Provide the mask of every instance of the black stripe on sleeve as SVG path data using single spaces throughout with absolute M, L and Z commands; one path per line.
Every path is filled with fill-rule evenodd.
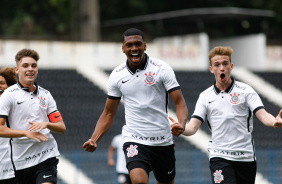
M 121 99 L 121 97 L 117 97 L 111 96 L 108 95 L 108 98 L 113 100 L 117 100 Z
M 8 117 L 7 115 L 6 115 L 0 115 L 0 118 L 5 118 L 7 121 Z
M 47 116 L 49 116 L 54 113 L 59 111 L 57 110 L 56 110 L 52 112 Z
M 258 110 L 263 109 L 264 109 L 264 106 L 261 106 L 257 107 L 257 108 L 253 110 L 253 114 L 255 114 Z
M 175 87 L 169 90 L 168 89 L 168 93 L 170 93 L 176 90 L 181 89 L 181 87 L 179 86 L 177 87 Z
M 192 115 L 191 119 L 192 118 L 194 118 L 199 119 L 203 124 L 204 121 L 201 117 L 196 115 Z

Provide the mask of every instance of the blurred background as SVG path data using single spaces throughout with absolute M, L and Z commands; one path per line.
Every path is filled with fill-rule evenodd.
M 234 64 L 233 77 L 252 86 L 260 95 L 267 111 L 276 116 L 282 106 L 282 6 L 280 0 L 212 0 L 200 0 L 196 1 L 178 0 L 71 0 L 2 0 L 0 7 L 0 67 L 9 66 L 15 67 L 14 57 L 21 48 L 31 48 L 36 50 L 40 53 L 38 84 L 51 92 L 55 99 L 68 129 L 64 135 L 54 134 L 58 143 L 61 154 L 58 177 L 58 184 L 116 184 L 116 178 L 115 169 L 107 166 L 107 151 L 113 137 L 121 132 L 122 125 L 124 121 L 124 107 L 121 103 L 112 127 L 100 141 L 97 150 L 93 153 L 85 152 L 82 148 L 83 143 L 90 138 L 99 117 L 103 110 L 106 99 L 107 83 L 108 76 L 115 67 L 126 60 L 121 50 L 121 35 L 127 28 L 134 27 L 141 29 L 145 34 L 147 45 L 147 52 L 149 56 L 159 58 L 165 61 L 174 68 L 188 107 L 190 119 L 193 112 L 199 93 L 214 83 L 213 75 L 209 71 L 208 52 L 215 46 L 230 46 L 235 50 L 231 60 Z M 176 169 L 176 184 L 204 184 L 211 183 L 208 158 L 206 148 L 211 135 L 207 125 L 203 123 L 199 132 L 190 138 L 175 137 Z M 282 184 L 282 142 L 282 129 L 275 129 L 263 126 L 254 116 L 254 127 L 253 136 L 255 141 L 258 166 L 256 184 Z M 175 109 L 173 104 L 169 104 L 170 114 L 174 115 Z M 155 183 L 153 174 L 150 174 L 150 184 Z

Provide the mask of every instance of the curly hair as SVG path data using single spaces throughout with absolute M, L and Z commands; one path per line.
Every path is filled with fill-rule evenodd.
M 16 74 L 14 69 L 10 67 L 5 67 L 1 69 L 0 72 L 0 76 L 4 77 L 8 86 L 11 86 L 17 83 L 17 79 Z

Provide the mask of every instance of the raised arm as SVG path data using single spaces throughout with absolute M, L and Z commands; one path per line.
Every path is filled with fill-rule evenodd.
M 265 110 L 266 109 L 259 109 L 255 114 L 256 116 L 264 125 L 276 128 L 278 128 L 282 126 L 282 122 L 281 117 L 282 113 L 282 109 L 281 109 L 276 118 Z
M 95 151 L 97 147 L 97 143 L 102 136 L 108 131 L 113 121 L 119 105 L 120 101 L 120 99 L 110 99 L 108 98 L 106 102 L 106 104 L 104 110 L 101 115 L 97 123 L 94 131 L 91 138 L 83 144 L 83 147 L 85 151 L 91 152 Z
M 176 112 L 177 118 L 179 123 L 171 125 L 171 131 L 173 135 L 178 136 L 185 130 L 185 126 L 188 118 L 188 111 L 184 98 L 180 89 L 179 89 L 170 93 L 170 95 L 175 104 L 176 108 Z

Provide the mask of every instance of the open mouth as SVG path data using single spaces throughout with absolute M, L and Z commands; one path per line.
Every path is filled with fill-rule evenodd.
M 225 74 L 224 73 L 220 74 L 221 81 L 222 80 L 226 79 L 225 78 Z
M 133 61 L 135 61 L 139 60 L 140 56 L 139 54 L 131 54 L 131 57 Z
M 5 90 L 0 90 L 0 94 L 2 94 L 4 91 Z

